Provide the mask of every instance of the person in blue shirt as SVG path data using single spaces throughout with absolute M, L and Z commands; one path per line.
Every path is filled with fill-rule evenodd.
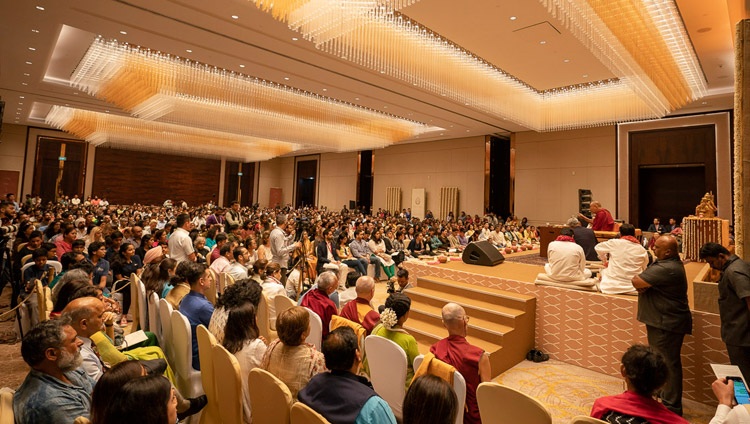
M 198 353 L 198 348 L 196 328 L 201 324 L 208 327 L 215 307 L 208 301 L 204 293 L 210 286 L 210 282 L 205 264 L 200 264 L 193 262 L 189 262 L 185 275 L 187 281 L 190 285 L 190 292 L 185 296 L 180 304 L 179 310 L 188 319 L 191 328 L 192 342 L 192 365 L 195 370 L 200 370 L 200 363 Z
M 332 424 L 363 424 L 367 423 L 388 424 L 396 424 L 396 419 L 389 405 L 380 397 L 376 393 L 366 378 L 356 375 L 361 359 L 356 336 L 353 330 L 348 327 L 339 327 L 332 331 L 322 343 L 322 352 L 325 357 L 326 367 L 331 371 L 315 375 L 309 382 L 298 394 L 298 400 L 322 415 Z

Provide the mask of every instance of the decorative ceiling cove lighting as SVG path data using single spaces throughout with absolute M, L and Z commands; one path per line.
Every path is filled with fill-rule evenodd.
M 209 130 L 192 128 L 171 124 L 147 121 L 139 119 L 58 106 L 53 106 L 46 118 L 46 123 L 83 139 L 94 145 L 161 153 L 170 153 L 182 155 L 219 158 L 223 157 L 246 162 L 262 161 L 297 150 L 298 146 L 288 143 L 249 137 Z
M 249 136 L 285 141 L 339 151 L 348 151 L 378 148 L 436 129 L 426 125 L 292 88 L 173 56 L 97 38 L 92 44 L 74 72 L 71 79 L 73 85 L 99 98 L 116 105 L 139 118 Z
M 555 15 L 616 75 L 618 79 L 545 91 L 538 91 L 486 61 L 403 15 L 398 11 L 418 0 L 284 0 L 280 1 L 248 0 L 312 42 L 318 49 L 450 99 L 501 119 L 506 119 L 538 131 L 544 131 L 583 127 L 662 116 L 706 94 L 705 82 L 696 58 L 672 1 L 640 0 L 590 0 L 592 6 L 585 0 L 539 0 Z M 609 8 L 610 3 L 617 3 L 619 8 L 628 13 L 626 19 Z M 648 40 L 648 49 L 636 43 L 642 36 Z

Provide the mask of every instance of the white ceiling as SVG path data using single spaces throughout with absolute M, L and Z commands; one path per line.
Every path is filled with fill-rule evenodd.
M 3 122 L 45 127 L 43 120 L 50 105 L 63 105 L 103 112 L 122 113 L 111 105 L 69 87 L 67 79 L 96 34 L 273 81 L 446 129 L 411 141 L 448 139 L 487 134 L 505 134 L 527 129 L 508 121 L 487 115 L 469 107 L 318 51 L 311 44 L 247 0 L 20 0 L 0 0 L 0 95 L 6 104 Z M 402 10 L 406 15 L 537 89 L 542 90 L 611 78 L 612 74 L 603 66 L 535 0 L 471 0 L 464 2 L 444 0 L 422 0 Z M 733 22 L 747 15 L 748 6 L 743 0 L 676 0 L 708 83 L 708 95 L 672 114 L 681 114 L 731 109 L 733 100 Z M 75 28 L 60 36 L 64 26 Z

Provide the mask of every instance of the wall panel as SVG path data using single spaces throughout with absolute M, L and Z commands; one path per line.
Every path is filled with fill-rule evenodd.
M 92 195 L 106 198 L 112 204 L 130 204 L 134 203 L 151 204 L 161 204 L 167 197 L 175 201 L 184 200 L 191 205 L 213 201 L 215 204 L 218 200 L 221 169 L 221 161 L 217 160 L 178 156 L 161 154 L 157 155 L 148 153 L 99 147 L 96 152 Z

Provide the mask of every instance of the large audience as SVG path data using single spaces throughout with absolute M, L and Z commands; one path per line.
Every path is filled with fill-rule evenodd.
M 1 280 L 12 287 L 12 309 L 22 302 L 34 309 L 35 280 L 50 288 L 53 305 L 49 320 L 36 323 L 22 335 L 22 357 L 32 369 L 14 396 L 16 423 L 69 423 L 82 416 L 95 423 L 134 422 L 170 424 L 199 412 L 210 400 L 203 396 L 188 399 L 176 389 L 174 373 L 154 335 L 146 331 L 146 340 L 133 346 L 124 345 L 124 329 L 132 322 L 131 291 L 127 288 L 132 275 L 139 275 L 149 297 L 154 293 L 188 318 L 192 333 L 193 369 L 201 370 L 196 328 L 201 324 L 239 361 L 245 422 L 253 421 L 247 378 L 251 369 L 260 368 L 278 377 L 296 399 L 317 411 L 332 423 L 397 422 L 392 409 L 372 389 L 354 328 L 391 340 L 404 350 L 407 358 L 406 393 L 401 419 L 407 423 L 451 423 L 459 413 L 467 423 L 481 423 L 476 397 L 477 385 L 492 378 L 487 354 L 466 341 L 469 318 L 461 306 L 450 302 L 441 310 L 447 337 L 430 348 L 436 359 L 454 365 L 467 382 L 466 408 L 459 412 L 453 387 L 431 374 L 416 376 L 412 364 L 418 353 L 416 339 L 403 328 L 410 310 L 408 271 L 400 266 L 404 261 L 459 252 L 471 242 L 485 240 L 508 252 L 526 249 L 539 242 L 539 233 L 525 218 L 469 215 L 434 217 L 430 210 L 422 220 L 412 216 L 409 208 L 395 214 L 380 209 L 369 214 L 350 209 L 241 207 L 237 201 L 224 208 L 209 204 L 190 207 L 184 202 L 165 201 L 163 205 L 112 205 L 104 199 L 68 199 L 44 205 L 30 195 L 22 205 L 9 195 L 0 207 L 8 255 L 3 262 L 12 277 Z M 660 352 L 644 346 L 633 346 L 623 357 L 622 372 L 628 388 L 624 395 L 598 400 L 591 415 L 612 420 L 633 416 L 657 422 L 679 422 L 679 417 L 651 398 L 665 384 L 669 370 Z M 261 297 L 265 297 L 275 340 L 263 338 L 257 322 Z M 322 321 L 323 339 L 320 350 L 308 342 L 312 310 Z M 386 280 L 390 294 L 379 310 L 371 304 L 377 281 Z M 222 272 L 235 281 L 210 301 L 206 295 Z M 301 305 L 275 312 L 276 296 L 288 297 Z M 722 405 L 726 405 L 726 380 L 718 380 L 713 387 Z M 742 412 L 721 408 L 727 422 Z M 629 409 L 615 408 L 626 401 Z M 581 252 L 581 264 L 589 252 Z

